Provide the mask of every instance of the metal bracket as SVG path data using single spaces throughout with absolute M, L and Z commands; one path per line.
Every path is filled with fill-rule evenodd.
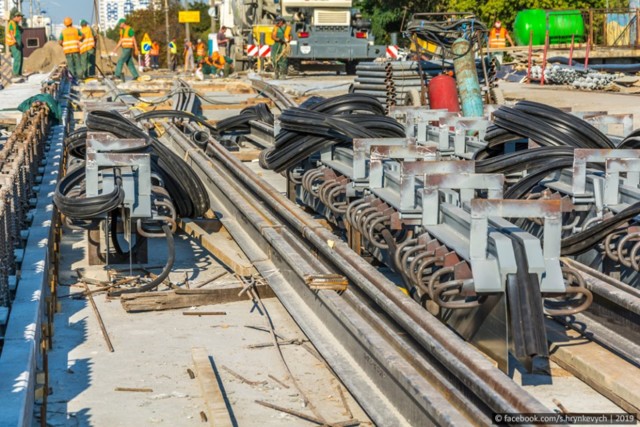
M 624 159 L 617 158 L 613 159 L 606 159 L 606 174 L 604 186 L 604 196 L 603 203 L 608 206 L 620 204 L 619 190 L 620 182 L 620 173 L 626 173 L 624 185 L 637 188 L 640 183 L 640 158 L 630 158 Z
M 640 157 L 640 150 L 636 149 L 574 149 L 572 190 L 575 204 L 580 202 L 576 198 L 591 196 L 586 193 L 586 185 L 587 163 L 605 163 L 607 159 L 631 159 Z
M 475 196 L 475 190 L 487 189 L 490 199 L 499 199 L 503 197 L 504 179 L 504 175 L 500 174 L 478 174 L 472 173 L 474 169 L 474 162 L 466 161 L 459 161 L 455 162 L 445 162 L 453 164 L 449 168 L 460 168 L 456 171 L 446 170 L 436 173 L 424 176 L 424 186 L 422 198 L 423 208 L 423 225 L 434 225 L 440 222 L 439 214 L 440 196 L 439 190 L 448 189 L 460 190 L 460 196 L 461 203 L 470 202 Z M 464 167 L 466 163 L 471 163 L 470 167 Z M 438 165 L 445 163 L 440 161 Z
M 560 255 L 562 226 L 561 207 L 561 200 L 512 200 L 472 199 L 471 204 L 471 231 L 470 235 L 471 249 L 470 255 L 472 267 L 474 271 L 487 262 L 487 235 L 489 228 L 489 217 L 518 218 L 530 218 L 535 217 L 544 218 L 543 253 L 545 271 L 541 278 L 541 292 L 562 293 L 566 291 L 559 261 Z M 490 288 L 492 284 L 476 283 L 476 291 L 486 285 Z

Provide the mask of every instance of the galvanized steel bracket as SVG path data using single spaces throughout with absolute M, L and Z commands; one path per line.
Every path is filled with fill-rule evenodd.
M 530 218 L 535 217 L 544 219 L 544 229 L 542 253 L 544 261 L 544 273 L 540 274 L 540 292 L 562 293 L 566 291 L 559 260 L 560 256 L 562 224 L 561 207 L 561 200 L 514 200 L 472 199 L 471 204 L 471 232 L 470 236 L 471 246 L 470 254 L 473 271 L 483 267 L 487 262 L 487 235 L 489 228 L 489 217 L 516 218 Z M 528 260 L 532 257 L 534 248 L 527 244 L 526 250 Z M 486 284 L 476 282 L 476 289 L 481 288 Z

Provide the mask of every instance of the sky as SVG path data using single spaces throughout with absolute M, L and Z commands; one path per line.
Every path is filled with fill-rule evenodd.
M 41 7 L 52 20 L 52 24 L 60 24 L 65 17 L 69 16 L 73 19 L 74 23 L 79 23 L 80 19 L 84 19 L 90 22 L 93 15 L 92 13 L 94 0 L 33 0 L 34 8 L 34 15 L 36 12 L 37 5 L 39 2 Z M 22 4 L 23 11 L 28 18 L 30 7 L 30 0 L 24 0 Z
M 78 23 L 82 18 L 92 23 L 93 13 L 92 14 L 94 0 L 32 0 L 34 5 L 34 11 L 37 7 L 37 4 L 40 3 L 42 10 L 46 11 L 48 16 L 51 17 L 53 24 L 61 24 L 65 17 L 69 16 L 73 19 L 74 23 Z M 25 14 L 28 18 L 30 4 L 30 0 L 23 0 L 22 7 Z

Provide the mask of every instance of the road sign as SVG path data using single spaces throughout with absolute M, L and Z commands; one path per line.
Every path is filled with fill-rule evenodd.
M 150 52 L 152 48 L 152 41 L 147 33 L 145 33 L 143 38 L 141 42 L 141 53 L 146 54 Z
M 198 10 L 194 11 L 179 11 L 179 23 L 199 23 L 200 21 L 200 12 L 201 11 Z
M 214 7 L 210 7 L 208 10 L 208 15 L 211 17 L 215 17 L 216 15 L 216 8 Z

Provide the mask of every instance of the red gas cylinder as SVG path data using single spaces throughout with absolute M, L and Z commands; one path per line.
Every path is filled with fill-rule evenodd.
M 457 90 L 456 81 L 453 77 L 446 75 L 440 75 L 431 79 L 429 85 L 429 105 L 431 109 L 445 109 L 451 112 L 460 112 L 460 107 Z

